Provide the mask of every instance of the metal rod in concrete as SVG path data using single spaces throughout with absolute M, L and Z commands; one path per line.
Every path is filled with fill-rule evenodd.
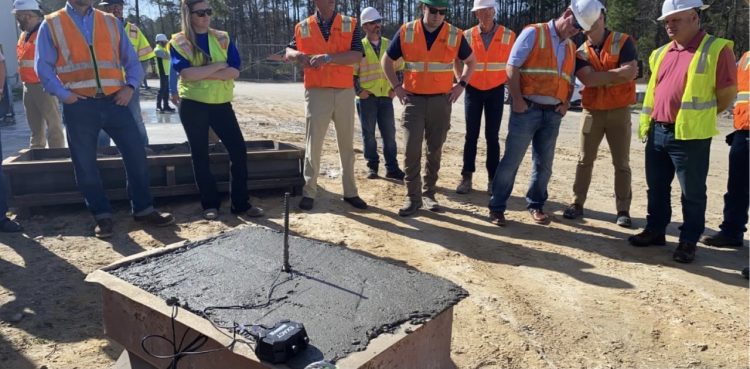
M 289 207 L 290 193 L 286 192 L 284 196 L 284 205 L 285 209 L 284 218 L 284 227 L 283 250 L 283 265 L 282 269 L 284 272 L 291 273 L 291 268 L 289 262 L 289 246 L 288 242 L 289 224 Z

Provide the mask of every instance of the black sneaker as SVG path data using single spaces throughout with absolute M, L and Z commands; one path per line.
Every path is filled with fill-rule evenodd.
M 347 197 L 343 198 L 344 201 L 348 203 L 354 207 L 358 209 L 362 209 L 363 210 L 368 208 L 368 207 L 367 203 L 358 196 L 354 196 L 356 197 Z
M 680 242 L 673 255 L 673 259 L 678 262 L 683 263 L 690 263 L 694 260 L 695 256 L 696 248 L 696 243 L 688 242 Z
M 386 174 L 386 178 L 398 180 L 404 180 L 405 176 L 405 173 L 401 170 L 397 168 L 397 169 L 390 171 L 389 170 Z
M 6 218 L 1 221 L 0 222 L 0 232 L 7 233 L 13 233 L 23 231 L 23 228 L 20 223 L 16 222 L 16 221 Z
M 113 221 L 110 217 L 96 220 L 96 225 L 94 231 L 95 237 L 102 239 L 111 237 L 113 234 Z
M 750 277 L 750 267 L 744 267 L 742 271 L 741 272 L 742 276 L 746 279 L 749 279 Z
M 666 244 L 665 235 L 661 233 L 657 233 L 647 229 L 644 229 L 641 233 L 631 236 L 627 239 L 632 246 L 640 247 L 644 247 L 652 245 L 662 246 Z
M 167 213 L 161 213 L 155 210 L 150 213 L 142 216 L 134 216 L 134 220 L 137 222 L 143 222 L 153 226 L 164 227 L 172 224 L 175 220 L 171 214 Z
M 368 168 L 368 173 L 366 177 L 368 179 L 374 179 L 378 178 L 378 176 L 377 169 Z
M 314 203 L 314 199 L 312 198 L 306 197 L 302 197 L 301 201 L 300 201 L 298 206 L 301 210 L 305 210 L 307 211 L 312 210 Z
M 422 206 L 422 202 L 420 201 L 410 200 L 412 199 L 407 198 L 403 206 L 399 209 L 398 214 L 400 216 L 404 217 L 412 215 L 416 213 Z
M 573 203 L 574 204 L 571 204 L 565 209 L 563 213 L 563 217 L 569 219 L 575 219 L 580 217 L 583 216 L 583 208 L 581 205 Z
M 626 228 L 630 228 L 632 225 L 632 220 L 629 214 L 629 212 L 625 211 L 621 211 L 617 213 L 616 223 L 617 225 Z
M 169 107 L 166 108 L 161 111 L 168 113 L 174 113 L 177 111 L 173 108 Z

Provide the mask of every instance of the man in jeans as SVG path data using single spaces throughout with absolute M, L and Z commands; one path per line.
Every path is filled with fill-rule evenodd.
M 477 61 L 477 70 L 473 73 L 465 94 L 465 111 L 466 131 L 463 158 L 462 178 L 456 190 L 460 194 L 468 194 L 472 189 L 472 178 L 475 171 L 475 160 L 483 110 L 485 117 L 485 139 L 487 148 L 486 167 L 488 175 L 488 192 L 491 193 L 491 184 L 500 158 L 499 133 L 504 104 L 505 81 L 507 81 L 506 64 L 516 36 L 514 32 L 503 26 L 495 23 L 495 0 L 475 0 L 472 11 L 479 21 L 478 25 L 464 32 L 465 38 L 471 46 Z
M 19 232 L 23 230 L 23 227 L 17 222 L 9 219 L 6 214 L 8 210 L 6 181 L 2 171 L 2 148 L 1 137 L 0 140 L 0 232 Z M 1 50 L 0 53 L 0 81 L 4 81 L 6 77 L 5 68 L 5 60 Z M 0 100 L 4 99 L 4 92 L 0 88 Z
M 580 130 L 580 148 L 573 189 L 574 195 L 571 203 L 562 215 L 566 218 L 573 219 L 583 216 L 583 207 L 591 181 L 593 168 L 601 141 L 606 136 L 612 157 L 614 169 L 614 186 L 617 212 L 616 224 L 623 227 L 631 227 L 631 220 L 629 212 L 632 197 L 629 158 L 631 135 L 631 117 L 630 106 L 636 99 L 634 78 L 637 74 L 637 52 L 633 41 L 627 34 L 607 30 L 605 23 L 606 15 L 604 6 L 597 0 L 582 0 L 575 3 L 588 6 L 581 9 L 575 6 L 574 10 L 585 12 L 580 22 L 588 39 L 577 50 L 576 75 L 585 86 L 582 92 L 582 103 L 584 110 Z
M 550 220 L 543 207 L 548 197 L 547 186 L 551 175 L 556 142 L 562 117 L 566 114 L 573 88 L 573 75 L 575 64 L 575 44 L 569 39 L 580 31 L 581 27 L 575 18 L 570 7 L 558 18 L 544 23 L 527 26 L 519 35 L 512 49 L 507 68 L 509 89 L 512 102 L 512 106 L 504 155 L 496 170 L 489 206 L 491 223 L 504 227 L 506 222 L 504 213 L 513 188 L 517 171 L 530 143 L 532 147 L 533 170 L 526 197 L 528 211 L 533 221 L 538 224 L 547 224 Z
M 377 143 L 375 135 L 376 122 L 381 133 L 387 178 L 403 180 L 404 172 L 399 168 L 397 158 L 397 147 L 395 137 L 395 120 L 392 100 L 395 95 L 383 72 L 380 62 L 388 47 L 390 40 L 381 36 L 381 24 L 382 18 L 375 8 L 369 7 L 363 10 L 360 17 L 363 29 L 366 33 L 366 37 L 361 40 L 365 54 L 360 63 L 355 65 L 354 76 L 354 86 L 357 96 L 356 105 L 361 125 L 364 148 L 364 156 L 367 161 L 368 172 L 367 179 L 373 179 L 378 177 L 379 157 L 377 151 Z M 403 70 L 403 64 L 399 65 L 398 71 Z
M 57 97 L 64 103 L 63 112 L 66 124 L 68 144 L 75 172 L 76 180 L 87 206 L 96 220 L 95 235 L 100 238 L 110 237 L 113 233 L 112 209 L 103 187 L 96 159 L 97 136 L 102 129 L 112 137 L 122 157 L 127 175 L 127 188 L 135 220 L 158 226 L 165 226 L 173 223 L 174 219 L 171 214 L 163 214 L 154 209 L 149 187 L 150 180 L 144 145 L 138 132 L 135 121 L 127 106 L 142 77 L 142 70 L 132 46 L 122 32 L 122 27 L 115 17 L 92 8 L 92 0 L 76 0 L 67 2 L 63 8 L 47 16 L 40 28 L 37 43 L 35 68 L 45 89 Z

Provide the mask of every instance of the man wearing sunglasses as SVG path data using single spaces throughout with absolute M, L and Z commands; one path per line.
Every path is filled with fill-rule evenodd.
M 305 180 L 302 198 L 298 206 L 303 210 L 312 210 L 317 192 L 317 179 L 320 169 L 320 157 L 326 133 L 331 120 L 334 121 L 342 173 L 343 191 L 343 200 L 358 209 L 366 209 L 367 205 L 358 195 L 354 174 L 354 151 L 353 147 L 354 101 L 355 97 L 352 65 L 359 63 L 364 55 L 359 29 L 355 18 L 338 14 L 335 10 L 335 0 L 315 0 L 316 13 L 295 25 L 295 37 L 287 47 L 285 58 L 299 63 L 304 69 L 306 132 L 305 156 L 303 173 Z
M 673 260 L 682 263 L 691 263 L 695 257 L 697 243 L 705 228 L 705 213 L 707 201 L 706 181 L 709 168 L 712 137 L 719 133 L 717 126 L 717 114 L 730 107 L 737 93 L 737 72 L 732 41 L 716 37 L 705 32 L 701 26 L 700 12 L 708 7 L 700 0 L 665 0 L 662 7 L 662 14 L 657 20 L 662 21 L 667 34 L 672 41 L 653 51 L 649 59 L 651 74 L 640 117 L 639 138 L 646 140 L 645 155 L 646 182 L 648 187 L 647 223 L 644 231 L 627 239 L 632 246 L 643 247 L 654 245 L 665 245 L 665 231 L 671 220 L 671 185 L 676 174 L 680 184 L 683 222 L 680 228 L 679 244 L 673 254 Z
M 103 130 L 113 139 L 121 155 L 125 166 L 128 192 L 131 202 L 132 214 L 135 220 L 157 226 L 165 226 L 175 222 L 171 214 L 163 214 L 154 209 L 149 187 L 150 180 L 145 148 L 132 115 L 127 107 L 143 76 L 143 71 L 132 46 L 122 32 L 122 27 L 116 18 L 92 7 L 93 0 L 69 0 L 63 8 L 47 16 L 39 29 L 36 47 L 35 69 L 45 90 L 58 97 L 63 103 L 63 116 L 66 127 L 68 144 L 78 186 L 96 222 L 94 232 L 96 237 L 107 238 L 113 235 L 112 209 L 105 192 L 98 167 L 96 146 L 98 133 Z
M 99 5 L 104 12 L 114 15 L 122 24 L 124 31 L 137 55 L 144 73 L 143 81 L 146 77 L 145 73 L 148 69 L 149 60 L 155 57 L 155 53 L 142 32 L 136 25 L 125 20 L 123 14 L 124 0 L 104 0 Z M 149 142 L 141 111 L 140 102 L 140 83 L 136 87 L 128 107 L 132 114 L 138 126 L 138 129 L 145 146 Z M 101 132 L 99 139 L 99 146 L 109 146 L 110 140 L 109 136 L 105 132 Z
M 634 42 L 627 34 L 611 31 L 606 28 L 606 10 L 599 0 L 573 0 L 571 7 L 578 22 L 582 27 L 587 39 L 577 50 L 576 75 L 585 86 L 582 92 L 582 104 L 584 109 L 581 123 L 579 159 L 577 164 L 573 192 L 573 200 L 563 213 L 564 218 L 573 219 L 583 216 L 583 207 L 591 181 L 593 168 L 601 141 L 606 136 L 612 157 L 614 169 L 614 184 L 617 214 L 615 220 L 617 225 L 624 227 L 632 226 L 629 211 L 632 196 L 629 158 L 631 135 L 631 118 L 630 105 L 636 102 L 635 79 L 638 71 L 637 62 L 637 54 Z
M 400 181 L 404 179 L 404 173 L 399 167 L 397 157 L 397 148 L 395 136 L 395 120 L 392 100 L 395 95 L 383 72 L 380 61 L 389 46 L 390 40 L 381 36 L 381 25 L 382 17 L 375 8 L 369 7 L 363 10 L 360 17 L 360 21 L 367 36 L 361 39 L 365 54 L 358 65 L 355 65 L 354 76 L 354 86 L 357 96 L 356 105 L 361 125 L 365 158 L 367 162 L 368 172 L 367 179 L 378 178 L 379 157 L 377 151 L 377 143 L 375 135 L 376 124 L 380 131 L 383 143 L 383 153 L 386 170 L 386 177 Z M 402 62 L 398 69 L 403 70 Z
M 471 46 L 478 63 L 477 69 L 472 75 L 467 87 L 464 101 L 466 129 L 463 158 L 462 178 L 455 192 L 467 195 L 472 189 L 472 177 L 476 169 L 475 165 L 477 150 L 477 142 L 479 137 L 483 111 L 485 118 L 485 140 L 487 148 L 485 164 L 488 176 L 488 190 L 491 194 L 491 185 L 500 156 L 499 133 L 504 104 L 506 73 L 506 64 L 516 36 L 513 31 L 495 22 L 495 10 L 496 0 L 475 0 L 472 10 L 479 24 L 464 32 L 464 36 Z
M 435 196 L 443 146 L 450 126 L 451 106 L 462 94 L 476 66 L 474 55 L 461 30 L 445 21 L 449 0 L 421 0 L 422 18 L 401 26 L 382 60 L 383 70 L 396 95 L 405 107 L 402 117 L 406 143 L 404 164 L 407 195 L 403 207 L 399 209 L 399 216 L 411 216 L 424 205 L 428 210 L 439 212 L 440 208 Z M 401 58 L 405 63 L 403 83 L 399 81 L 395 71 L 395 62 Z M 424 187 L 420 177 L 423 140 L 426 142 L 426 161 L 424 177 Z M 457 60 L 463 61 L 464 66 L 457 82 L 454 86 L 454 64 Z
M 491 223 L 505 227 L 505 213 L 507 201 L 511 194 L 519 166 L 531 143 L 533 165 L 530 183 L 526 194 L 527 208 L 532 220 L 538 224 L 548 224 L 551 218 L 542 210 L 548 197 L 547 186 L 551 176 L 556 142 L 562 117 L 566 114 L 573 89 L 573 74 L 575 66 L 575 45 L 569 38 L 580 32 L 581 28 L 569 6 L 559 18 L 544 23 L 529 25 L 521 32 L 512 48 L 507 67 L 508 83 L 512 106 L 504 154 L 496 169 L 489 206 Z

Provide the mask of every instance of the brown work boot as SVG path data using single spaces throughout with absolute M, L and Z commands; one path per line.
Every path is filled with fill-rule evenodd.
M 398 210 L 398 215 L 402 217 L 410 216 L 416 213 L 422 206 L 422 202 L 417 200 L 413 200 L 408 197 L 405 201 L 403 206 Z
M 673 255 L 673 259 L 678 262 L 683 263 L 691 263 L 695 259 L 696 247 L 696 243 L 690 242 L 680 242 Z
M 583 214 L 583 208 L 580 204 L 572 203 L 565 209 L 563 213 L 563 217 L 569 219 L 575 219 L 582 216 Z
M 530 208 L 528 210 L 530 215 L 531 215 L 532 220 L 537 224 L 545 225 L 550 223 L 551 219 L 548 215 L 544 213 L 542 209 Z
M 491 223 L 501 227 L 504 227 L 506 224 L 506 220 L 503 212 L 500 212 L 490 211 L 489 217 Z
M 631 236 L 627 239 L 632 246 L 640 247 L 644 247 L 652 245 L 662 246 L 666 244 L 665 237 L 664 233 L 657 233 L 648 229 L 644 229 L 641 233 Z

